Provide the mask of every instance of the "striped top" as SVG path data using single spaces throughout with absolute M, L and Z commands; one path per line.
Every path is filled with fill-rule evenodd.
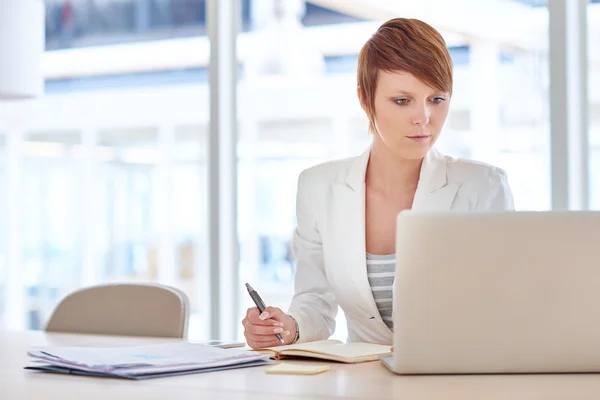
M 396 265 L 395 254 L 385 255 L 374 255 L 367 252 L 366 257 L 367 274 L 372 293 L 379 312 L 385 324 L 393 331 L 392 309 L 392 291 Z

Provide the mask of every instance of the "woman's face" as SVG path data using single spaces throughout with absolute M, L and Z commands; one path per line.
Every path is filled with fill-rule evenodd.
M 404 72 L 389 72 L 379 71 L 374 106 L 376 131 L 374 140 L 379 140 L 393 152 L 404 159 L 422 159 L 427 153 L 436 141 L 447 117 L 449 109 L 450 93 L 441 91 L 431 88 L 411 74 Z

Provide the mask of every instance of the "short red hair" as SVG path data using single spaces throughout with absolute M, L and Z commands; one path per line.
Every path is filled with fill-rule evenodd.
M 444 40 L 440 33 L 425 22 L 416 19 L 396 18 L 383 23 L 377 31 L 365 44 L 359 53 L 357 78 L 363 101 L 370 123 L 370 132 L 376 132 L 374 119 L 375 115 L 374 105 L 379 71 L 392 72 L 400 71 L 410 73 L 429 86 L 437 90 L 452 93 L 453 77 L 453 67 L 452 60 Z

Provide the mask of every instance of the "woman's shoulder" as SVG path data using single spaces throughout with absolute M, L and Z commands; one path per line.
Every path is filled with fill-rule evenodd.
M 452 183 L 465 183 L 470 182 L 477 183 L 488 182 L 493 184 L 504 182 L 507 178 L 506 172 L 501 168 L 484 162 L 463 158 L 456 158 L 449 156 L 444 156 L 446 161 L 448 181 Z
M 465 194 L 470 199 L 469 202 L 473 202 L 475 209 L 485 211 L 506 211 L 515 209 L 512 193 L 508 180 L 506 172 L 501 168 L 482 162 L 466 159 L 457 159 L 448 157 L 446 162 L 447 182 L 459 184 L 459 192 L 464 198 Z
M 351 168 L 360 157 L 361 156 L 354 156 L 320 163 L 305 169 L 300 173 L 299 180 L 300 184 L 307 184 L 314 186 L 327 185 L 338 181 L 342 182 L 348 174 Z

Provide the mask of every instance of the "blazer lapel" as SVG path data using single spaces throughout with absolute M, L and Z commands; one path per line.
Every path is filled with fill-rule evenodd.
M 423 160 L 419 181 L 412 205 L 412 210 L 421 211 L 446 211 L 450 210 L 459 187 L 459 184 L 447 184 L 446 158 L 435 149 L 433 147 Z
M 375 317 L 380 318 L 375 301 L 372 295 L 367 275 L 366 262 L 365 225 L 365 173 L 371 150 L 368 150 L 355 160 L 344 180 L 338 182 L 333 185 L 333 204 L 338 205 L 332 211 L 333 220 L 331 226 L 335 229 L 336 241 L 344 245 L 338 249 L 340 263 L 339 268 L 343 268 L 350 275 L 350 279 L 361 298 L 360 309 L 366 313 L 365 318 Z

